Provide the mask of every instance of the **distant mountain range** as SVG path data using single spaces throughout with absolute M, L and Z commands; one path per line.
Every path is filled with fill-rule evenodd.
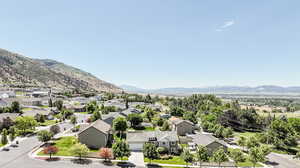
M 87 91 L 99 91 L 120 92 L 123 90 L 112 84 L 99 79 L 91 74 L 63 63 L 58 62 L 54 60 L 44 59 L 35 59 L 29 58 L 19 54 L 15 53 L 2 49 L 0 49 L 0 84 L 11 85 L 25 86 L 42 87 L 50 87 L 63 90 L 76 88 Z
M 141 93 L 165 94 L 172 95 L 172 94 L 177 95 L 181 95 L 198 93 L 202 93 L 223 94 L 300 94 L 300 87 L 285 87 L 270 85 L 266 85 L 254 87 L 232 86 L 224 86 L 210 87 L 188 88 L 179 87 L 177 88 L 172 88 L 150 89 L 144 89 L 133 86 L 127 85 L 121 85 L 120 87 L 123 89 L 128 92 Z

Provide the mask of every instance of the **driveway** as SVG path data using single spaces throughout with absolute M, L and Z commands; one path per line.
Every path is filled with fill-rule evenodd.
M 135 167 L 145 167 L 144 159 L 144 155 L 143 152 L 133 152 L 132 150 L 130 157 L 128 159 L 129 162 L 135 165 L 137 166 Z
M 86 114 L 78 113 L 74 113 L 74 115 L 75 115 L 77 119 L 77 123 L 86 123 L 87 119 L 91 117 L 91 114 Z
M 269 161 L 268 165 L 270 165 L 274 167 L 275 168 L 299 168 L 300 166 L 300 162 L 296 160 L 293 159 L 292 156 L 279 154 L 273 153 L 272 153 L 268 155 Z

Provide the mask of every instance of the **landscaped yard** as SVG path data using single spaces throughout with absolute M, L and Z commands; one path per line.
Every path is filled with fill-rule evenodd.
M 234 135 L 234 137 L 238 138 L 242 136 L 245 136 L 243 137 L 248 138 L 255 135 L 257 133 L 253 132 L 235 132 Z
M 155 131 L 155 127 L 144 127 L 140 128 L 130 128 L 127 130 L 136 131 Z
M 47 126 L 56 124 L 56 120 L 47 120 L 43 123 L 39 123 L 40 126 Z
M 173 157 L 172 159 L 164 160 L 160 159 L 152 160 L 151 163 L 155 163 L 166 164 L 173 164 L 182 165 L 186 165 L 186 161 L 185 163 L 184 160 L 181 159 L 180 156 L 173 156 Z M 144 161 L 148 163 L 150 163 L 150 160 L 147 158 L 145 158 Z
M 58 149 L 59 150 L 57 154 L 55 155 L 60 156 L 72 156 L 72 155 L 69 151 L 71 147 L 75 144 L 76 144 L 77 140 L 75 137 L 71 136 L 69 137 L 63 137 L 59 139 L 54 142 L 54 147 L 55 145 Z M 39 155 L 46 155 L 42 152 L 44 151 L 42 151 L 37 154 Z
M 248 157 L 245 162 L 239 162 L 237 165 L 237 166 L 242 167 L 252 167 L 253 165 L 248 159 Z M 257 167 L 263 167 L 261 164 L 257 163 L 256 166 Z

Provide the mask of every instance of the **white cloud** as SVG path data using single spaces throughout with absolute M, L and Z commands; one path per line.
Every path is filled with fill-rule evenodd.
M 234 20 L 231 20 L 224 22 L 220 27 L 215 30 L 219 32 L 223 31 L 228 28 L 234 25 L 235 23 L 235 21 Z

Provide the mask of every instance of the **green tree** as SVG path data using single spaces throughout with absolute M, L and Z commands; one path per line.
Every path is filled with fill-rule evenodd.
M 84 157 L 87 156 L 88 152 L 89 154 L 89 150 L 86 145 L 78 143 L 74 145 L 70 148 L 69 152 L 71 153 L 71 154 L 76 156 L 80 158 L 78 159 L 81 160 L 83 156 Z
M 52 139 L 53 135 L 52 133 L 46 130 L 41 130 L 43 131 L 38 132 L 38 140 L 45 143 Z
M 222 163 L 228 161 L 228 158 L 223 148 L 221 147 L 216 151 L 214 152 L 211 158 L 213 162 L 219 163 L 218 164 L 219 168 L 221 164 Z
M 200 146 L 197 147 L 196 155 L 197 157 L 198 163 L 199 161 L 200 168 L 202 167 L 202 163 L 208 161 L 209 159 L 208 151 L 206 147 L 200 145 Z
M 16 136 L 16 128 L 13 126 L 12 125 L 9 129 L 9 138 L 11 142 L 15 140 Z
M 168 121 L 164 121 L 163 125 L 162 126 L 161 131 L 169 131 L 170 129 L 170 125 Z
M 198 120 L 197 122 L 197 116 L 196 118 L 195 112 L 189 111 L 185 113 L 184 112 L 183 118 L 184 120 L 188 120 L 194 123 L 195 124 L 197 124 Z
M 150 165 L 153 159 L 157 159 L 159 156 L 159 154 L 157 150 L 157 146 L 155 144 L 151 143 L 145 143 L 143 147 L 143 152 L 145 157 L 147 157 L 150 161 Z
M 180 156 L 186 163 L 186 167 L 188 167 L 188 163 L 192 163 L 194 158 L 193 157 L 193 156 L 188 149 L 185 148 Z
M 174 116 L 182 117 L 184 113 L 184 109 L 177 106 L 172 106 L 170 109 L 170 113 L 173 117 Z
M 229 138 L 233 137 L 233 132 L 232 128 L 228 127 L 230 128 L 225 128 L 223 131 L 223 135 L 221 135 L 225 138 Z
M 37 123 L 36 121 L 33 117 L 26 116 L 22 117 L 17 117 L 15 121 L 16 124 L 16 128 L 22 131 L 20 132 L 24 135 L 26 132 L 26 130 L 30 130 L 31 131 L 35 130 L 36 125 L 37 127 Z
M 145 116 L 151 123 L 153 116 L 154 118 L 155 113 L 153 109 L 149 107 L 146 107 L 144 110 Z
M 62 100 L 58 100 L 54 102 L 54 105 L 60 112 L 63 108 L 63 101 Z
M 246 146 L 247 140 L 244 136 L 243 136 L 239 137 L 239 138 L 237 142 L 237 144 L 243 148 L 243 151 L 245 146 Z
M 86 106 L 86 111 L 90 114 L 91 114 L 95 111 L 98 110 L 98 106 L 96 101 L 91 101 L 93 102 L 89 102 Z
M 13 101 L 11 105 L 11 112 L 14 113 L 22 113 L 21 110 L 20 105 L 18 101 Z
M 122 138 L 123 136 L 124 131 L 126 131 L 128 127 L 126 119 L 123 117 L 119 117 L 115 119 L 114 118 L 113 124 L 113 128 L 114 130 L 119 132 L 120 137 Z
M 74 115 L 72 115 L 70 119 L 71 123 L 74 125 L 78 124 L 77 123 L 77 117 Z
M 112 147 L 113 153 L 116 158 L 119 158 L 123 159 L 125 157 L 129 157 L 130 155 L 130 151 L 128 143 L 124 140 L 118 140 L 114 143 L 113 143 Z
M 235 163 L 238 164 L 236 163 L 241 162 L 245 161 L 246 158 L 245 157 L 243 153 L 240 149 L 234 149 L 230 151 L 230 156 Z
M 8 143 L 7 135 L 8 133 L 6 129 L 3 129 L 2 132 L 1 138 L 1 142 L 4 146 L 5 145 Z
M 143 119 L 141 115 L 134 113 L 133 114 L 129 114 L 127 118 L 128 122 L 129 121 L 131 125 L 131 127 L 135 127 L 139 126 L 139 124 L 143 122 Z
M 248 149 L 252 148 L 253 147 L 260 146 L 260 142 L 259 141 L 256 137 L 252 136 L 251 137 L 250 136 L 246 142 L 246 145 Z
M 254 168 L 258 162 L 264 162 L 265 160 L 265 156 L 266 156 L 262 150 L 261 151 L 260 147 L 252 147 L 249 152 L 249 159 L 250 161 L 253 165 Z
M 94 111 L 91 117 L 91 120 L 94 121 L 95 121 L 99 119 L 103 119 L 102 118 L 101 114 L 99 110 L 95 110 L 97 111 Z

